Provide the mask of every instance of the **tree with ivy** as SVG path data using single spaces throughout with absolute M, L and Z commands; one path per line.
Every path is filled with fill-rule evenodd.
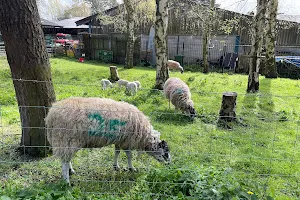
M 167 39 L 168 17 L 168 0 L 156 0 L 156 11 L 155 32 L 155 39 L 156 57 L 157 61 L 156 62 L 156 83 L 155 88 L 159 89 L 163 89 L 164 84 L 165 82 L 169 77 L 169 71 L 167 65 Z
M 260 64 L 261 60 L 260 59 L 263 45 L 264 33 L 265 17 L 267 5 L 267 1 L 263 0 L 257 0 L 257 11 L 255 17 L 254 16 L 253 28 L 252 39 L 251 37 L 252 44 L 251 51 L 249 56 L 250 58 L 250 62 L 248 79 L 247 92 L 252 92 L 254 93 L 259 91 L 259 76 Z
M 109 15 L 103 12 L 99 14 L 99 19 L 103 24 L 113 26 L 114 30 L 122 33 L 126 33 L 128 38 L 127 42 L 126 53 L 126 63 L 125 68 L 133 68 L 133 62 L 134 44 L 137 37 L 136 34 L 140 31 L 138 31 L 140 27 L 142 27 L 146 24 L 153 24 L 155 17 L 155 0 L 146 0 L 142 1 L 138 0 L 125 0 L 123 5 L 120 5 L 116 10 L 113 15 Z
M 266 45 L 266 52 L 265 71 L 265 76 L 268 78 L 277 78 L 278 76 L 276 65 L 275 56 L 275 48 L 276 32 L 275 34 L 276 28 L 276 21 L 278 6 L 278 0 L 268 0 L 267 11 L 266 10 L 267 16 L 267 22 L 268 20 L 267 26 L 266 39 L 265 37 Z

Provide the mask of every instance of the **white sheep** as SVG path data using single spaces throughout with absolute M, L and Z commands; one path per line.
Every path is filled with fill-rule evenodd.
M 141 83 L 138 81 L 133 81 L 135 84 L 136 82 L 137 88 L 141 88 Z
M 124 92 L 128 95 L 135 95 L 137 93 L 137 89 L 138 87 L 136 83 L 134 82 L 128 82 L 126 86 L 126 91 Z
M 126 86 L 129 81 L 122 79 L 121 79 L 117 81 L 117 83 L 119 86 L 119 87 L 123 86 L 127 87 Z
M 47 138 L 53 149 L 53 154 L 60 158 L 62 162 L 62 170 L 63 178 L 70 184 L 69 177 L 70 173 L 74 173 L 71 163 L 71 159 L 76 152 L 82 148 L 98 147 L 99 148 L 113 144 L 115 144 L 114 168 L 119 170 L 118 157 L 121 149 L 126 151 L 128 162 L 128 166 L 130 170 L 135 170 L 131 162 L 131 150 L 135 150 L 145 151 L 156 159 L 161 162 L 170 162 L 171 160 L 168 146 L 166 142 L 160 139 L 160 133 L 154 130 L 150 123 L 150 120 L 136 107 L 125 102 L 118 102 L 111 99 L 99 98 L 86 98 L 78 97 L 63 100 L 55 103 L 50 109 L 45 121 L 47 129 Z
M 104 91 L 107 87 L 111 87 L 112 88 L 113 87 L 112 83 L 108 80 L 107 79 L 103 79 L 101 80 L 102 88 Z
M 181 66 L 179 62 L 172 60 L 168 60 L 167 65 L 169 69 L 180 70 L 182 74 L 184 71 L 184 70 L 182 66 Z
M 175 107 L 175 109 L 179 109 L 180 110 L 184 113 L 188 115 L 193 119 L 195 117 L 196 113 L 194 106 L 194 104 L 191 98 L 191 94 L 189 88 L 181 79 L 177 78 L 169 78 L 165 83 L 163 88 L 165 96 L 167 97 Z

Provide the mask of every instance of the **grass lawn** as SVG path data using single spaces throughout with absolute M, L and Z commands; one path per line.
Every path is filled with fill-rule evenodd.
M 161 165 L 147 155 L 143 155 L 138 159 L 135 152 L 133 164 L 140 170 L 134 173 L 124 171 L 116 172 L 112 169 L 113 159 L 113 147 L 108 147 L 100 149 L 78 151 L 72 165 L 77 173 L 70 178 L 74 187 L 69 187 L 61 182 L 61 172 L 59 160 L 51 156 L 40 160 L 33 160 L 17 154 L 14 150 L 20 140 L 20 123 L 17 105 L 9 68 L 5 58 L 0 58 L 0 124 L 0 198 L 23 199 L 153 199 L 256 199 L 265 199 L 269 196 L 275 199 L 300 199 L 299 185 L 300 161 L 299 121 L 300 115 L 300 82 L 296 80 L 282 79 L 267 79 L 260 76 L 260 92 L 256 94 L 246 94 L 247 75 L 211 73 L 207 74 L 196 72 L 186 72 L 182 75 L 178 72 L 171 72 L 170 77 L 179 77 L 189 85 L 198 116 L 193 122 L 170 106 L 161 91 L 152 90 L 155 82 L 155 70 L 143 67 L 137 67 L 129 70 L 119 66 L 118 70 L 121 78 L 132 81 L 137 80 L 141 81 L 142 88 L 136 96 L 126 96 L 123 89 L 117 87 L 103 91 L 99 80 L 109 77 L 109 65 L 92 62 L 80 63 L 75 60 L 52 58 L 51 62 L 53 81 L 57 99 L 61 100 L 72 96 L 93 97 L 105 97 L 134 104 L 150 118 L 155 129 L 162 133 L 161 138 L 167 141 L 170 146 L 173 162 L 168 166 Z M 231 130 L 216 127 L 223 91 L 233 91 L 238 93 L 236 113 L 241 120 L 242 124 L 231 124 Z M 121 167 L 127 167 L 125 153 L 121 153 Z

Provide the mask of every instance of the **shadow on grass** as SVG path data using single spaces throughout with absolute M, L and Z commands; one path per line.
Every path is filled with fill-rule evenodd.
M 136 106 L 138 106 L 147 102 L 152 104 L 159 105 L 161 104 L 164 99 L 161 92 L 157 90 L 142 90 L 137 92 L 141 93 L 140 94 L 133 97 L 127 101 L 127 102 L 132 104 Z
M 258 105 L 262 113 L 266 114 L 265 115 L 270 114 L 271 116 L 274 111 L 274 103 L 272 98 L 271 89 L 271 83 L 272 79 L 265 78 L 260 81 L 260 89 L 263 93 L 263 95 L 260 95 L 259 98 L 259 103 Z
M 193 124 L 194 121 L 190 119 L 191 118 L 187 115 L 183 114 L 179 111 L 176 111 L 168 109 L 163 109 L 165 110 L 157 110 L 153 112 L 150 113 L 151 117 L 154 120 L 152 121 L 157 121 L 163 123 L 171 124 L 182 125 Z
M 257 94 L 251 93 L 247 93 L 244 95 L 243 104 L 244 112 L 247 114 L 253 113 L 252 111 L 256 109 L 257 99 L 258 101 Z

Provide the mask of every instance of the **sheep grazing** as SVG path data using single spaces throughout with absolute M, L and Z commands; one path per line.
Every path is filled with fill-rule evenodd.
M 104 91 L 107 87 L 111 87 L 112 88 L 113 87 L 112 83 L 108 80 L 107 79 L 103 79 L 101 80 L 102 88 Z
M 136 82 L 137 88 L 141 88 L 141 83 L 138 81 L 133 81 L 135 84 Z
M 138 87 L 136 83 L 134 82 L 128 82 L 126 86 L 126 91 L 124 92 L 128 95 L 135 95 L 137 93 L 137 89 Z
M 168 60 L 167 65 L 169 69 L 180 70 L 182 74 L 184 71 L 184 70 L 182 66 L 181 66 L 179 62 L 172 60 Z
M 127 87 L 126 86 L 129 81 L 122 79 L 121 79 L 117 81 L 117 83 L 119 86 L 119 87 L 123 86 Z
M 181 79 L 177 78 L 169 78 L 165 83 L 163 88 L 165 96 L 168 98 L 175 107 L 175 108 L 180 110 L 185 114 L 189 115 L 191 119 L 194 119 L 196 113 L 193 102 L 191 98 L 191 94 L 189 88 Z
M 50 109 L 45 121 L 47 129 L 47 139 L 52 146 L 54 155 L 60 158 L 62 162 L 62 173 L 65 180 L 70 184 L 69 175 L 74 172 L 71 164 L 71 160 L 74 154 L 82 148 L 102 147 L 114 144 L 115 146 L 114 168 L 119 170 L 118 157 L 121 149 L 126 151 L 128 162 L 128 166 L 130 170 L 135 170 L 131 162 L 131 150 L 138 150 L 145 151 L 157 160 L 161 162 L 170 162 L 171 160 L 168 145 L 165 141 L 160 140 L 160 133 L 153 129 L 148 118 L 136 107 L 125 102 L 118 102 L 111 99 L 99 98 L 86 98 L 78 97 L 63 100 L 55 103 Z

